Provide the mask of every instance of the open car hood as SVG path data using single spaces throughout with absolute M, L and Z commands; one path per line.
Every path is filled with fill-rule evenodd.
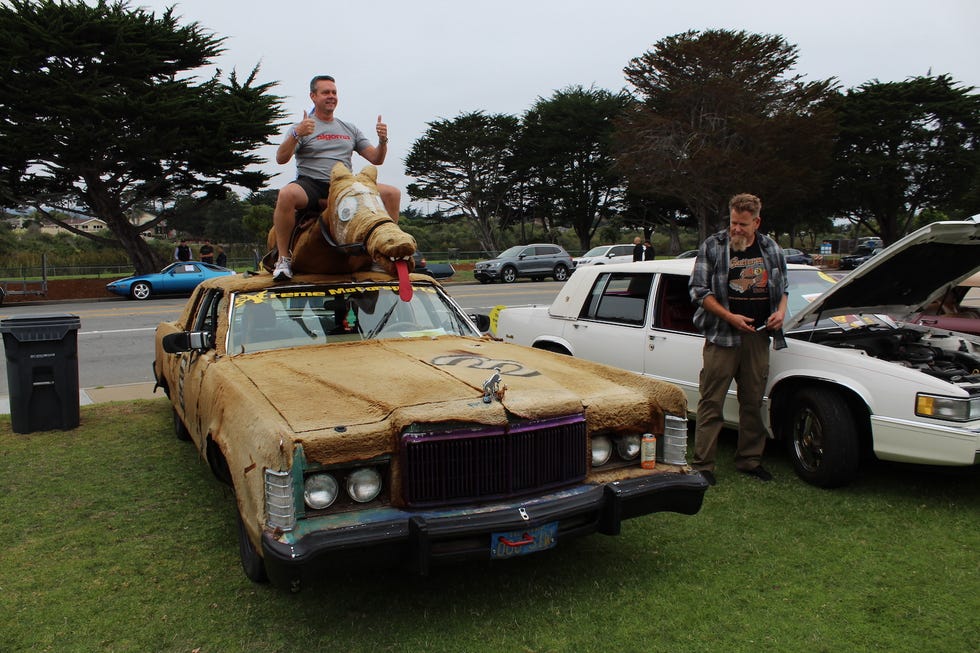
M 785 330 L 793 330 L 823 318 L 854 314 L 886 314 L 900 321 L 906 320 L 980 268 L 980 222 L 969 220 L 960 222 L 938 222 L 927 225 L 883 250 L 815 299 L 786 322 Z

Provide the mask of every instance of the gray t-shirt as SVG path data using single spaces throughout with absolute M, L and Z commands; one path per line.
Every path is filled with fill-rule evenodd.
M 333 167 L 338 162 L 344 163 L 348 169 L 352 169 L 352 155 L 354 151 L 360 152 L 370 146 L 370 142 L 357 127 L 336 118 L 329 122 L 322 121 L 313 114 L 315 125 L 313 134 L 301 138 L 295 151 L 297 175 L 328 181 Z

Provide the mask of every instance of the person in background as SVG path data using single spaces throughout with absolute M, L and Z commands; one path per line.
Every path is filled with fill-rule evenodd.
M 185 262 L 191 260 L 191 252 L 190 248 L 187 244 L 185 239 L 181 239 L 175 248 L 173 257 L 175 261 Z
M 782 331 L 788 300 L 787 266 L 782 249 L 775 241 L 758 231 L 761 221 L 761 199 L 751 194 L 738 194 L 730 199 L 730 228 L 707 237 L 699 248 L 689 285 L 691 299 L 697 306 L 693 323 L 704 334 L 703 363 L 699 378 L 700 398 L 697 408 L 693 468 L 700 471 L 710 485 L 714 485 L 717 442 L 723 423 L 723 407 L 732 379 L 736 381 L 739 409 L 739 424 L 735 463 L 736 469 L 764 481 L 772 481 L 772 475 L 760 464 L 767 435 L 762 419 L 762 401 L 768 378 L 770 336 L 778 350 L 786 346 Z
M 376 126 L 378 145 L 372 145 L 368 139 L 355 125 L 338 119 L 334 115 L 338 102 L 337 87 L 333 77 L 319 74 L 310 81 L 310 98 L 313 103 L 313 114 L 303 111 L 303 119 L 292 127 L 277 150 L 276 160 L 281 166 L 296 157 L 297 179 L 283 187 L 279 192 L 273 218 L 278 259 L 272 274 L 277 282 L 292 279 L 290 241 L 296 222 L 296 211 L 304 209 L 320 210 L 320 202 L 328 197 L 331 172 L 336 163 L 343 163 L 349 170 L 352 166 L 352 155 L 355 151 L 372 164 L 381 166 L 387 155 L 388 134 L 387 127 L 379 114 Z M 397 222 L 399 215 L 400 192 L 397 188 L 383 184 L 376 184 L 382 201 L 390 217 Z
M 650 241 L 646 240 L 644 244 L 643 260 L 655 260 L 655 251 Z
M 205 240 L 203 245 L 200 248 L 200 261 L 207 263 L 214 263 L 214 249 L 209 240 Z
M 227 267 L 227 256 L 222 245 L 216 245 L 216 249 L 215 264 L 221 267 Z
M 638 236 L 634 238 L 633 261 L 635 262 L 644 260 L 644 252 L 643 243 L 641 237 Z

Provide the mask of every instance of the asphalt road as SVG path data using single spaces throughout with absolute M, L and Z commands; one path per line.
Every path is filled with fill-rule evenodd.
M 155 327 L 158 323 L 178 319 L 187 298 L 166 298 L 136 301 L 119 298 L 96 301 L 42 302 L 27 304 L 10 304 L 0 307 L 0 320 L 18 316 L 77 315 L 81 325 L 76 333 L 80 388 L 96 388 L 104 386 L 153 382 L 152 365 Z M 488 313 L 495 305 L 520 306 L 532 304 L 550 304 L 562 285 L 549 280 L 538 282 L 519 282 L 511 285 L 495 284 L 448 284 L 447 289 L 466 312 Z M 0 376 L 0 395 L 8 395 L 7 359 L 3 356 L 3 372 Z

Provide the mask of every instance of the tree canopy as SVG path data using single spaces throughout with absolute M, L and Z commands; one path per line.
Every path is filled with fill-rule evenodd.
M 602 223 L 621 211 L 625 192 L 625 182 L 617 171 L 610 144 L 614 123 L 629 101 L 628 96 L 600 89 L 575 86 L 558 91 L 549 99 L 539 99 L 523 118 L 517 161 L 530 179 L 529 183 L 536 206 L 548 206 L 547 214 L 559 224 L 572 226 L 583 249 L 588 249 L 593 235 Z
M 976 212 L 980 174 L 980 97 L 971 93 L 974 89 L 957 86 L 947 75 L 933 77 L 919 77 L 900 82 L 869 82 L 844 94 L 836 109 L 840 126 L 840 134 L 836 147 L 832 196 L 838 214 L 880 236 L 888 245 L 907 233 L 917 214 L 926 209 L 963 213 Z
M 53 215 L 55 209 L 104 219 L 115 240 L 125 248 L 138 272 L 156 271 L 163 262 L 138 233 L 155 225 L 136 226 L 128 219 L 137 207 L 170 201 L 179 194 L 191 194 L 203 200 L 223 198 L 233 186 L 253 190 L 263 187 L 269 175 L 247 169 L 261 161 L 254 151 L 276 133 L 282 114 L 278 97 L 269 93 L 274 83 L 257 83 L 257 66 L 242 81 L 234 71 L 222 82 L 220 70 L 201 82 L 192 74 L 222 52 L 222 40 L 195 23 L 180 25 L 171 8 L 159 15 L 140 9 L 131 9 L 126 2 L 99 2 L 93 6 L 80 1 L 10 0 L 0 6 L 0 60 L 8 63 L 0 84 L 0 201 L 6 206 L 31 206 L 70 231 L 77 232 Z
M 820 191 L 833 144 L 833 123 L 826 101 L 835 86 L 831 80 L 806 83 L 798 76 L 787 75 L 797 61 L 796 48 L 781 37 L 720 30 L 701 31 L 690 31 L 662 39 L 651 50 L 630 61 L 624 72 L 639 99 L 618 126 L 616 140 L 619 164 L 629 180 L 632 192 L 679 199 L 696 219 L 702 239 L 725 219 L 728 197 L 738 192 L 752 192 L 762 197 L 768 218 L 791 213 Z M 778 226 L 778 221 L 769 220 L 765 229 Z
M 417 178 L 417 182 L 407 185 L 412 199 L 437 201 L 467 217 L 477 229 L 481 244 L 489 252 L 498 251 L 497 234 L 501 226 L 505 225 L 517 174 L 512 157 L 519 122 L 516 117 L 504 114 L 488 115 L 482 112 L 471 112 L 450 120 L 438 120 L 431 122 L 425 134 L 414 143 L 405 161 L 406 173 Z

